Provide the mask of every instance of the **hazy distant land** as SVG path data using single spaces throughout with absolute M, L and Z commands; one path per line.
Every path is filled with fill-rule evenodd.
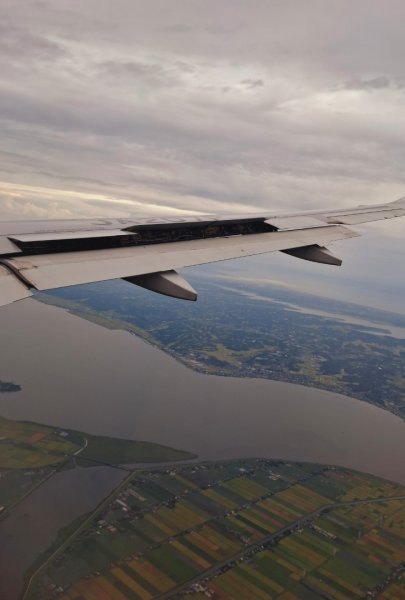
M 193 369 L 210 374 L 273 379 L 329 390 L 367 401 L 405 418 L 405 316 L 375 309 L 300 293 L 287 288 L 232 282 L 223 283 L 195 277 L 193 283 L 200 293 L 198 303 L 187 303 L 156 295 L 120 281 L 100 283 L 63 289 L 38 296 L 41 301 L 64 307 L 74 314 L 109 328 L 127 330 L 169 353 Z

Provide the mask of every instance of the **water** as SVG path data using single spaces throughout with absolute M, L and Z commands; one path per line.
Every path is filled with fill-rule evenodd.
M 29 420 L 81 430 L 85 432 L 157 442 L 196 453 L 202 460 L 251 456 L 293 459 L 342 465 L 405 483 L 403 460 L 405 453 L 405 424 L 400 418 L 366 403 L 337 394 L 281 382 L 209 376 L 194 372 L 164 353 L 126 332 L 108 330 L 73 316 L 62 310 L 30 300 L 0 309 L 0 378 L 22 385 L 22 392 L 0 395 L 0 414 L 9 418 Z M 61 472 L 51 479 L 12 511 L 11 517 L 0 523 L 0 563 L 3 576 L 0 591 L 1 600 L 12 600 L 17 597 L 23 571 L 55 538 L 58 529 L 96 506 L 119 482 L 125 473 L 105 466 Z
M 7 343 L 0 350 L 1 378 L 21 384 L 22 392 L 0 395 L 0 414 L 11 418 L 31 420 L 78 429 L 92 433 L 152 441 L 195 452 L 202 458 L 228 458 L 244 456 L 276 457 L 339 464 L 405 483 L 405 471 L 402 460 L 405 453 L 405 424 L 400 418 L 369 404 L 334 393 L 280 382 L 210 376 L 194 372 L 164 353 L 126 332 L 108 330 L 73 316 L 62 310 L 32 301 L 25 301 L 0 310 L 0 330 Z
M 14 508 L 7 519 L 0 521 L 0 564 L 1 568 L 0 587 L 0 599 L 5 600 L 13 600 L 17 598 L 22 586 L 23 574 L 39 554 L 45 550 L 54 540 L 59 529 L 68 525 L 79 516 L 96 508 L 99 502 L 113 490 L 127 474 L 122 470 L 106 467 L 95 467 L 93 468 L 78 468 L 59 472 L 48 480 L 32 494 Z

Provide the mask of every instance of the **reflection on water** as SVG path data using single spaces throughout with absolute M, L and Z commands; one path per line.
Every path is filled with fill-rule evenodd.
M 14 508 L 8 517 L 0 522 L 0 563 L 1 567 L 0 588 L 0 600 L 13 600 L 18 597 L 24 572 L 36 558 L 40 554 L 53 542 L 59 529 L 68 525 L 79 516 L 96 508 L 100 501 L 112 491 L 127 474 L 125 471 L 107 467 L 77 468 L 59 472 L 48 480 L 33 493 Z

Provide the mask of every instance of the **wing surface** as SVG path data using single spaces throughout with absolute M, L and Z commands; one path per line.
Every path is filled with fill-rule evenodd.
M 0 266 L 0 306 L 19 300 L 26 298 L 32 295 L 32 293 L 29 288 L 20 281 L 14 274 L 14 273 L 4 266 Z
M 109 220 L 95 220 L 0 223 L 0 305 L 27 297 L 35 290 L 44 290 L 110 279 L 121 278 L 155 291 L 185 299 L 196 299 L 195 291 L 174 271 L 184 267 L 277 251 L 281 251 L 303 259 L 337 265 L 342 262 L 323 246 L 332 242 L 359 235 L 344 225 L 405 216 L 405 197 L 396 202 L 331 211 L 315 211 L 282 215 L 261 214 L 220 216 L 210 215 L 179 219 Z

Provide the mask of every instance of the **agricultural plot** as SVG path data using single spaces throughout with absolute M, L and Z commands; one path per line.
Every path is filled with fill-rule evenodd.
M 281 492 L 270 498 L 256 502 L 252 507 L 238 511 L 234 510 L 222 520 L 223 524 L 229 531 L 240 535 L 242 540 L 250 544 L 258 542 L 264 537 L 281 529 L 296 521 L 304 515 L 312 512 L 329 503 L 326 499 L 299 484 L 295 484 L 285 491 Z
M 31 423 L 13 421 L 0 417 L 0 512 L 9 507 L 27 494 L 48 476 L 54 472 L 54 467 L 59 465 L 80 448 L 83 438 L 72 437 L 66 432 L 59 431 L 47 426 Z
M 403 571 L 393 582 L 389 584 L 385 590 L 379 596 L 380 600 L 400 600 L 405 597 L 405 574 Z
M 32 491 L 60 468 L 74 465 L 73 460 L 85 467 L 104 461 L 120 464 L 137 461 L 143 462 L 170 461 L 189 459 L 195 456 L 189 453 L 152 443 L 90 435 L 67 429 L 61 429 L 30 422 L 15 421 L 0 417 L 0 514 Z M 152 478 L 147 481 L 136 481 L 132 490 L 128 488 L 125 500 L 131 508 L 140 512 L 153 506 L 175 499 L 177 491 L 171 492 L 168 485 L 156 485 Z M 182 493 L 186 490 L 191 491 L 199 487 L 191 481 L 183 480 L 181 475 L 174 474 L 173 478 L 168 475 L 167 479 L 175 489 Z M 118 510 L 111 510 L 118 518 L 120 506 Z
M 384 582 L 387 595 L 392 582 L 392 595 L 401 584 L 396 570 L 405 559 L 405 506 L 403 500 L 390 500 L 368 504 L 329 506 L 335 503 L 405 494 L 404 487 L 343 469 L 255 459 L 202 465 L 185 465 L 167 470 L 137 471 L 128 483 L 75 539 L 49 563 L 30 590 L 30 600 L 134 599 L 150 599 L 167 592 L 176 593 L 176 589 L 196 579 L 192 587 L 183 589 L 195 600 L 208 594 L 220 600 L 282 599 L 361 598 Z
M 233 476 L 235 476 L 239 473 L 233 461 L 228 463 L 215 463 L 208 465 L 208 464 L 187 468 L 182 472 L 182 476 L 185 477 L 194 483 L 200 488 L 203 488 L 214 483 L 219 480 L 229 479 Z M 246 465 L 249 467 L 250 464 Z
M 175 495 L 153 481 L 147 481 L 143 482 L 136 482 L 128 487 L 124 494 L 122 494 L 122 499 L 133 508 L 137 508 L 141 511 L 147 510 L 154 506 L 158 505 L 163 502 L 174 501 Z
M 189 480 L 174 472 L 159 478 L 159 485 L 168 491 L 175 495 L 182 495 L 188 492 L 193 490 L 198 489 L 198 486 Z
M 235 566 L 206 584 L 205 590 L 220 599 L 257 598 L 330 598 L 344 600 L 367 597 L 368 593 L 376 593 L 405 560 L 404 501 L 392 500 L 382 503 L 364 504 L 336 509 L 314 520 L 308 527 L 285 537 L 272 547 L 255 553 L 246 561 L 241 561 Z M 395 577 L 393 582 L 389 584 L 381 597 L 385 598 L 400 599 L 404 597 L 405 588 L 403 578 Z
M 333 469 L 323 472 L 315 476 L 306 482 L 306 486 L 334 501 L 348 501 L 382 497 L 394 496 L 402 493 L 403 487 L 398 484 L 344 469 Z
M 218 508 L 223 510 L 226 509 L 231 510 L 240 505 L 243 504 L 243 498 L 234 492 L 224 486 L 216 486 L 204 491 L 203 495 L 208 498 L 213 502 L 217 504 Z
M 251 501 L 256 500 L 268 494 L 269 490 L 263 485 L 257 483 L 247 478 L 238 477 L 229 481 L 225 485 L 224 483 L 224 488 L 228 489 L 238 495 L 242 500 L 246 500 Z
M 57 464 L 64 460 L 67 455 L 71 455 L 80 448 L 80 444 L 70 440 L 67 432 L 59 432 L 50 427 L 31 423 L 13 421 L 0 417 L 0 468 L 9 469 L 35 469 Z

